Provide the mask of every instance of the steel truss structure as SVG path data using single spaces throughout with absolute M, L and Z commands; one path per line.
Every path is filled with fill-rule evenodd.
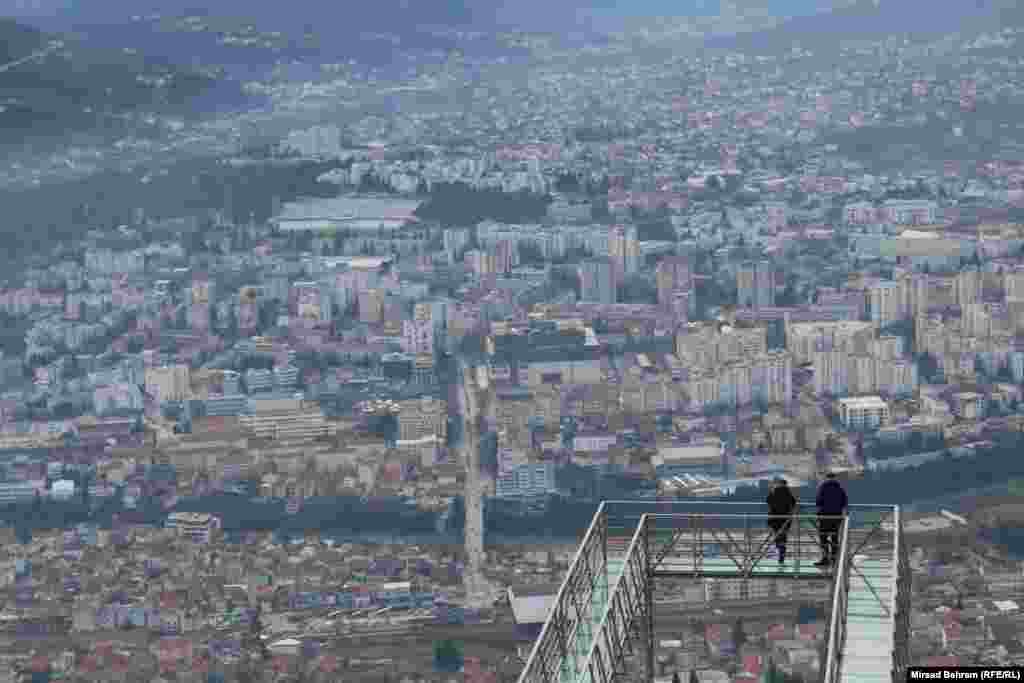
M 654 602 L 656 578 L 739 579 L 742 599 L 747 597 L 751 580 L 782 579 L 827 582 L 832 593 L 827 660 L 823 666 L 825 683 L 859 679 L 875 683 L 902 681 L 906 665 L 910 585 L 898 508 L 889 506 L 851 506 L 848 516 L 834 519 L 838 528 L 839 556 L 834 568 L 819 568 L 820 519 L 799 508 L 781 529 L 786 533 L 787 559 L 782 563 L 772 553 L 778 539 L 779 524 L 769 527 L 770 518 L 759 504 L 736 503 L 604 501 L 599 507 L 581 543 L 518 683 L 608 683 L 625 672 L 632 655 L 644 655 L 646 680 L 654 681 Z M 851 647 L 862 636 L 868 638 L 866 647 Z M 848 615 L 860 621 L 848 623 Z

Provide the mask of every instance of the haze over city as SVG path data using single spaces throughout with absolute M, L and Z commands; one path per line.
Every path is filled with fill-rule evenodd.
M 370 4 L 23 0 L 0 9 L 0 262 L 0 681 L 510 682 L 902 683 L 911 667 L 1018 667 L 1023 664 L 1024 322 L 1024 11 L 1011 0 L 836 0 L 588 1 L 384 0 Z

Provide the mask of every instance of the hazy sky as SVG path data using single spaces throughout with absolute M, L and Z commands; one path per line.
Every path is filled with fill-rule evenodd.
M 440 18 L 457 15 L 466 6 L 481 20 L 497 18 L 506 23 L 535 24 L 534 28 L 550 27 L 551 20 L 562 21 L 591 16 L 611 17 L 646 16 L 684 16 L 716 14 L 720 0 L 515 0 L 411 0 L 403 4 L 400 0 L 387 0 L 383 4 L 398 10 L 403 6 L 413 9 L 417 18 L 434 14 Z M 0 0 L 0 15 L 35 17 L 51 16 L 62 10 L 71 10 L 79 18 L 121 16 L 158 9 L 171 14 L 179 14 L 190 8 L 205 7 L 211 14 L 248 12 L 269 17 L 285 12 L 293 18 L 307 14 L 311 20 L 318 15 L 335 14 L 342 10 L 352 24 L 358 24 L 358 11 L 353 12 L 347 3 L 330 3 L 323 0 L 293 0 L 287 3 L 254 3 L 249 0 L 171 0 L 165 3 L 158 0 Z M 815 0 L 738 0 L 737 4 L 748 2 L 770 5 L 773 14 L 786 15 L 811 13 L 832 3 Z

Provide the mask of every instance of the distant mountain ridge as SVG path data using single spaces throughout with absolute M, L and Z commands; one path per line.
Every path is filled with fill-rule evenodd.
M 12 61 L 41 47 L 45 42 L 45 38 L 40 30 L 14 20 L 0 17 L 0 65 Z
M 1018 7 L 1014 0 L 945 0 L 939 5 L 932 0 L 859 0 L 843 7 L 810 16 L 795 16 L 770 29 L 734 36 L 710 39 L 705 43 L 708 48 L 722 48 L 768 54 L 786 52 L 798 45 L 803 49 L 832 51 L 838 48 L 842 41 L 876 40 L 881 38 L 905 35 L 910 38 L 925 38 L 954 33 L 969 34 L 1023 23 L 1024 8 Z
M 163 61 L 88 44 L 72 37 L 44 32 L 10 19 L 0 19 L 0 65 L 7 65 L 0 73 L 0 146 L 83 130 L 104 129 L 114 134 L 118 126 L 124 125 L 118 115 L 139 110 L 190 115 L 212 103 L 202 100 L 216 90 L 216 98 L 244 102 L 240 87 L 218 82 L 217 77 Z M 18 63 L 21 59 L 44 50 L 47 56 Z M 53 42 L 59 40 L 62 46 L 54 47 Z
M 267 66 L 282 61 L 344 61 L 348 59 L 382 65 L 392 62 L 395 49 L 390 36 L 399 36 L 401 48 L 453 49 L 451 42 L 431 35 L 437 29 L 457 29 L 473 26 L 476 14 L 470 10 L 470 0 L 377 0 L 357 5 L 319 0 L 293 0 L 287 3 L 268 3 L 237 0 L 212 0 L 200 6 L 191 0 L 178 3 L 153 0 L 100 0 L 76 7 L 64 0 L 40 0 L 53 6 L 53 11 L 25 14 L 25 21 L 49 31 L 71 32 L 120 45 L 136 47 L 152 55 L 233 67 L 232 72 L 248 71 L 254 76 Z M 257 46 L 218 45 L 218 30 L 234 31 L 250 26 L 263 34 L 278 33 L 289 43 L 286 50 L 277 52 Z M 208 17 L 214 31 L 204 30 L 194 33 L 157 28 L 156 24 L 172 24 L 186 17 Z M 316 40 L 304 40 L 308 34 Z
M 318 0 L 293 0 L 287 3 L 257 2 L 238 0 L 210 0 L 202 5 L 187 0 L 178 3 L 155 0 L 94 0 L 86 4 L 77 4 L 71 0 L 37 0 L 35 10 L 23 10 L 23 16 L 44 27 L 65 28 L 73 24 L 81 25 L 121 22 L 137 15 L 183 16 L 188 15 L 226 17 L 249 21 L 261 30 L 300 31 L 308 27 L 318 32 L 332 32 L 340 36 L 363 32 L 389 32 L 405 34 L 430 26 L 484 30 L 499 28 L 558 32 L 585 28 L 589 18 L 613 19 L 670 16 L 713 16 L 727 3 L 742 12 L 744 6 L 754 7 L 780 17 L 812 14 L 832 4 L 818 0 L 629 0 L 520 0 L 510 3 L 503 0 L 382 0 L 359 4 L 356 11 L 353 4 Z
M 68 0 L 44 0 L 41 7 L 49 7 L 49 12 L 42 9 L 22 14 L 38 24 L 50 28 L 126 21 L 132 17 L 157 14 L 170 17 L 192 15 L 234 18 L 251 22 L 261 30 L 290 32 L 307 28 L 349 36 L 354 31 L 381 31 L 419 25 L 469 25 L 475 17 L 470 0 L 377 0 L 367 3 L 326 2 L 322 0 L 291 0 L 287 3 L 269 2 L 252 2 L 248 0 L 210 0 L 206 3 L 182 2 L 178 3 L 153 0 L 101 0 L 79 5 Z

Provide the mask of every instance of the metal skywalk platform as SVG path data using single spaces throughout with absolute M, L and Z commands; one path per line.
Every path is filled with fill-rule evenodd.
M 788 524 L 788 558 L 781 564 L 772 555 L 773 539 L 761 504 L 676 501 L 666 502 L 603 502 L 591 522 L 520 678 L 520 683 L 605 683 L 625 672 L 627 655 L 646 654 L 646 680 L 653 680 L 654 662 L 653 586 L 655 578 L 741 579 L 741 595 L 746 596 L 751 579 L 828 581 L 831 585 L 831 608 L 827 660 L 823 665 L 825 683 L 890 683 L 903 678 L 908 622 L 909 580 L 898 507 L 852 505 L 848 517 L 840 521 L 841 554 L 834 571 L 814 566 L 819 556 L 817 517 L 797 511 Z

